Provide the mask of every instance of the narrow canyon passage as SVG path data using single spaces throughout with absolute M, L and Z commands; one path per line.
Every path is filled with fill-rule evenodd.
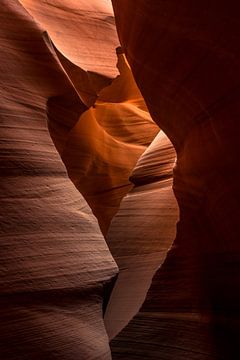
M 73 114 L 66 114 L 62 108 L 66 106 L 66 98 L 56 97 L 48 99 L 48 116 L 50 133 L 67 169 L 69 177 L 87 201 L 96 217 L 120 272 L 105 315 L 105 325 L 110 338 L 114 337 L 129 321 L 137 312 L 143 302 L 155 271 L 162 263 L 175 237 L 176 222 L 178 217 L 178 207 L 172 191 L 172 170 L 176 155 L 171 143 L 150 117 L 147 107 L 133 78 L 131 70 L 120 47 L 117 48 L 117 67 L 120 74 L 110 83 L 105 74 L 89 73 L 70 61 L 72 49 L 68 49 L 56 32 L 57 20 L 47 17 L 40 7 L 46 8 L 45 4 L 35 6 L 31 1 L 22 1 L 37 20 L 44 24 L 49 34 L 55 41 L 54 45 L 69 55 L 67 60 L 56 47 L 56 53 L 67 74 L 70 78 L 82 102 L 88 109 L 82 108 L 72 94 L 71 111 L 75 110 L 77 114 L 70 123 L 69 118 Z M 119 208 L 121 200 L 130 192 L 129 196 L 124 200 L 119 213 L 109 229 L 110 222 Z M 146 185 L 132 188 L 135 182 Z M 154 139 L 151 150 L 145 150 Z M 159 228 L 158 233 L 151 231 L 153 227 Z M 141 232 L 136 229 L 142 223 Z M 112 37 L 117 36 L 112 29 Z M 139 163 L 135 163 L 143 153 Z M 159 201 L 159 205 L 152 205 Z M 125 215 L 129 218 L 127 223 Z
M 238 117 L 239 113 L 239 22 L 237 2 L 203 1 L 197 4 L 189 1 L 111 0 L 3 0 L 1 7 L 1 91 L 0 150 L 1 170 L 0 196 L 1 330 L 0 358 L 4 360 L 58 359 L 65 360 L 155 359 L 168 360 L 194 359 L 203 360 L 234 360 L 239 358 L 239 195 Z

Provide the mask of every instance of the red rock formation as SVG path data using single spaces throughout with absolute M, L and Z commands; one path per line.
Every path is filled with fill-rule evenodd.
M 60 153 L 65 164 L 70 178 L 88 202 L 99 222 L 102 232 L 106 235 L 111 219 L 115 214 L 123 197 L 132 187 L 129 177 L 136 162 L 145 149 L 149 145 L 159 129 L 150 117 L 140 93 L 137 88 L 123 54 L 119 54 L 119 64 L 120 76 L 115 79 L 110 86 L 106 87 L 99 92 L 97 100 L 91 108 L 82 115 L 66 136 L 66 141 Z M 57 115 L 55 119 L 59 120 Z
M 175 152 L 172 145 L 161 130 L 152 143 L 140 158 L 132 174 L 131 179 L 135 186 L 132 190 L 123 200 L 117 214 L 114 218 L 109 229 L 107 240 L 110 250 L 119 267 L 120 272 L 111 297 L 105 316 L 105 323 L 110 339 L 114 337 L 130 320 L 138 311 L 144 300 L 153 276 L 157 269 L 163 262 L 175 236 L 176 223 L 178 218 L 178 207 L 172 189 L 172 170 L 175 159 Z
M 92 0 L 84 1 L 86 0 L 41 0 L 37 1 L 31 0 L 20 0 L 20 2 L 25 8 L 44 29 L 48 31 L 49 35 L 56 47 L 70 62 L 79 67 L 88 71 L 99 73 L 111 78 L 117 76 L 117 70 L 115 65 L 116 61 L 114 50 L 120 44 L 117 36 L 111 1 L 107 0 L 100 1 Z
M 107 287 L 117 272 L 117 267 L 108 249 L 94 217 L 86 202 L 69 180 L 62 162 L 52 142 L 47 127 L 46 104 L 48 97 L 61 97 L 63 111 L 68 115 L 69 122 L 74 122 L 74 113 L 71 104 L 81 113 L 83 106 L 68 78 L 64 73 L 52 48 L 43 36 L 43 31 L 17 1 L 3 1 L 1 8 L 1 70 L 0 74 L 1 90 L 1 141 L 0 145 L 1 173 L 1 249 L 0 253 L 1 269 L 1 331 L 0 358 L 5 360 L 16 359 L 94 359 L 98 357 L 102 359 L 111 359 L 109 345 L 102 318 L 102 300 L 107 298 Z
M 30 12 L 45 28 L 54 44 L 59 59 L 71 81 L 83 104 L 90 108 L 80 117 L 79 106 L 74 104 L 71 96 L 71 112 L 75 111 L 76 115 L 67 114 L 61 109 L 63 102 L 62 97 L 52 98 L 48 100 L 48 111 L 50 132 L 56 146 L 66 166 L 70 178 L 88 202 L 99 222 L 102 231 L 105 236 L 111 220 L 118 208 L 122 198 L 132 187 L 129 177 L 138 158 L 150 143 L 159 130 L 149 115 L 144 101 L 136 85 L 129 66 L 119 48 L 118 53 L 118 66 L 120 74 L 108 88 L 109 78 L 117 74 L 116 64 L 115 49 L 118 43 L 111 4 L 109 1 L 103 2 L 66 1 L 34 2 L 30 0 L 22 0 L 23 4 Z M 69 122 L 69 115 L 74 119 Z
M 118 49 L 118 67 L 121 74 L 111 83 L 116 67 L 111 58 L 105 57 L 100 61 L 93 61 L 98 55 L 95 42 L 90 41 L 91 35 L 99 24 L 103 24 L 99 35 L 106 43 L 100 52 L 105 56 L 107 52 L 116 53 L 113 45 L 116 34 L 113 24 L 105 23 L 106 12 L 93 6 L 90 13 L 86 3 L 41 2 L 21 1 L 26 10 L 16 1 L 3 4 L 2 16 L 5 25 L 2 30 L 5 41 L 3 45 L 1 84 L 4 84 L 4 95 L 7 100 L 1 104 L 3 138 L 4 142 L 1 150 L 2 166 L 1 194 L 3 203 L 1 215 L 4 219 L 1 227 L 2 243 L 2 283 L 3 301 L 2 311 L 5 315 L 1 327 L 6 329 L 0 349 L 1 357 L 8 359 L 37 357 L 44 359 L 51 358 L 74 359 L 80 356 L 84 359 L 109 358 L 109 348 L 102 317 L 102 306 L 105 307 L 117 268 L 110 254 L 89 207 L 67 178 L 63 165 L 57 153 L 56 148 L 65 163 L 70 178 L 89 203 L 100 224 L 102 230 L 105 235 L 111 219 L 118 209 L 121 198 L 133 187 L 128 178 L 138 158 L 150 143 L 159 130 L 158 126 L 152 121 L 123 54 Z M 91 20 L 89 34 L 79 38 L 79 45 L 73 50 L 73 40 L 83 24 L 75 19 L 84 15 Z M 66 31 L 62 31 L 62 11 L 66 16 Z M 110 31 L 112 35 L 112 42 L 102 34 Z M 88 52 L 82 55 L 81 48 L 88 46 Z M 52 144 L 48 129 L 56 147 Z
M 174 189 L 180 209 L 180 221 L 177 228 L 176 240 L 164 263 L 155 276 L 145 302 L 138 314 L 112 343 L 113 359 L 239 359 L 239 305 L 240 301 L 239 245 L 240 231 L 238 218 L 239 210 L 238 130 L 239 104 L 239 35 L 240 28 L 238 12 L 239 6 L 237 2 L 225 2 L 203 1 L 195 3 L 189 1 L 173 2 L 138 0 L 134 2 L 113 0 L 120 40 L 137 82 L 153 118 L 166 133 L 172 141 L 177 150 L 177 163 L 174 173 Z
M 113 0 L 118 33 L 122 48 L 115 51 L 119 44 L 110 0 L 7 0 L 3 0 L 1 10 L 1 138 L 0 143 L 1 177 L 0 189 L 1 203 L 1 311 L 1 333 L 0 358 L 6 360 L 54 359 L 69 360 L 111 359 L 108 335 L 112 340 L 111 344 L 113 359 L 165 359 L 234 360 L 239 358 L 238 340 L 239 320 L 239 210 L 238 129 L 239 101 L 239 19 L 237 2 L 188 1 Z M 117 265 L 120 271 L 116 281 Z

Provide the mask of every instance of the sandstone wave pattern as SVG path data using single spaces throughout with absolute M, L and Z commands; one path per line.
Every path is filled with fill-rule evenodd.
M 240 6 L 237 1 L 138 0 L 2 0 L 0 9 L 1 23 L 0 84 L 0 304 L 0 360 L 236 360 L 240 358 L 240 244 L 239 208 L 240 204 L 239 140 L 240 84 Z

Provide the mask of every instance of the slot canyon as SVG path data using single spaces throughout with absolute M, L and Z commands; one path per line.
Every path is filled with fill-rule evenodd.
M 240 5 L 237 0 L 203 0 L 195 2 L 187 0 L 1 0 L 0 111 L 0 282 L 1 286 L 0 301 L 0 360 L 240 360 L 240 181 L 238 144 L 240 137 Z

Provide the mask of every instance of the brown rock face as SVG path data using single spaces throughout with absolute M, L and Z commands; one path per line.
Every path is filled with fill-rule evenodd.
M 105 236 L 111 220 L 118 208 L 121 200 L 133 186 L 129 180 L 132 170 L 138 159 L 160 130 L 152 120 L 123 53 L 118 49 L 118 67 L 120 74 L 115 80 L 111 78 L 117 74 L 115 47 L 117 39 L 112 10 L 109 2 L 99 6 L 95 3 L 54 1 L 37 3 L 30 1 L 3 2 L 2 13 L 2 33 L 3 43 L 1 80 L 2 88 L 1 115 L 1 273 L 1 295 L 2 333 L 0 353 L 2 359 L 96 359 L 110 359 L 108 339 L 103 323 L 103 313 L 117 272 L 117 268 L 91 211 L 95 214 Z M 92 39 L 97 27 L 100 29 L 97 40 Z M 82 36 L 76 36 L 83 28 L 89 31 Z M 66 170 L 73 183 L 85 198 L 80 195 L 68 178 Z M 103 47 L 97 49 L 101 38 Z M 102 59 L 96 62 L 100 52 Z M 66 166 L 65 170 L 58 152 Z
M 102 233 L 106 236 L 111 220 L 118 210 L 121 200 L 132 187 L 129 178 L 138 158 L 150 143 L 159 130 L 158 126 L 153 122 L 148 112 L 144 101 L 134 81 L 129 67 L 123 54 L 118 54 L 118 66 L 121 74 L 108 86 L 99 91 L 98 96 L 93 106 L 83 113 L 72 129 L 67 133 L 61 155 L 67 169 L 70 178 L 86 199 L 98 220 Z M 49 126 L 54 122 L 58 121 L 58 114 L 55 115 Z
M 0 358 L 4 360 L 17 359 L 95 359 L 96 355 L 102 359 L 111 359 L 109 345 L 102 318 L 103 298 L 107 298 L 106 290 L 117 272 L 117 267 L 110 253 L 96 221 L 88 205 L 67 177 L 67 173 L 50 137 L 47 126 L 46 103 L 48 98 L 57 97 L 62 99 L 61 109 L 68 115 L 69 124 L 74 121 L 75 111 L 80 114 L 84 107 L 68 78 L 63 71 L 53 50 L 43 35 L 43 31 L 17 1 L 3 1 L 1 7 L 1 70 L 0 74 L 1 88 L 1 141 L 0 145 L 1 175 L 1 205 L 0 209 L 1 225 L 1 249 L 0 253 L 1 271 L 1 323 Z
M 189 1 L 171 2 L 141 0 L 133 2 L 123 1 L 113 1 L 116 17 L 117 27 L 123 48 L 153 118 L 171 139 L 177 150 L 177 162 L 174 172 L 174 190 L 180 209 L 180 219 L 175 242 L 164 263 L 155 276 L 144 304 L 139 312 L 122 333 L 112 343 L 114 359 L 235 359 L 239 357 L 239 325 L 240 275 L 239 268 L 240 250 L 239 241 L 240 235 L 239 220 L 239 157 L 238 153 L 239 101 L 239 39 L 240 32 L 238 12 L 239 6 L 237 2 L 226 2 L 202 1 L 197 4 Z
M 138 311 L 144 300 L 153 276 L 157 269 L 163 262 L 170 247 L 175 237 L 175 230 L 178 217 L 178 207 L 172 189 L 172 170 L 176 155 L 172 144 L 161 130 L 152 143 L 140 158 L 132 173 L 131 179 L 135 186 L 123 200 L 117 214 L 114 218 L 109 229 L 107 240 L 110 250 L 119 267 L 120 272 L 108 305 L 105 317 L 105 324 L 110 338 L 114 337 L 129 321 Z
M 1 283 L 0 360 L 130 360 L 134 359 L 177 360 L 239 360 L 240 295 L 239 158 L 239 53 L 240 23 L 238 2 L 203 0 L 199 2 L 140 0 L 2 0 L 1 8 L 0 101 L 0 199 L 0 261 Z

